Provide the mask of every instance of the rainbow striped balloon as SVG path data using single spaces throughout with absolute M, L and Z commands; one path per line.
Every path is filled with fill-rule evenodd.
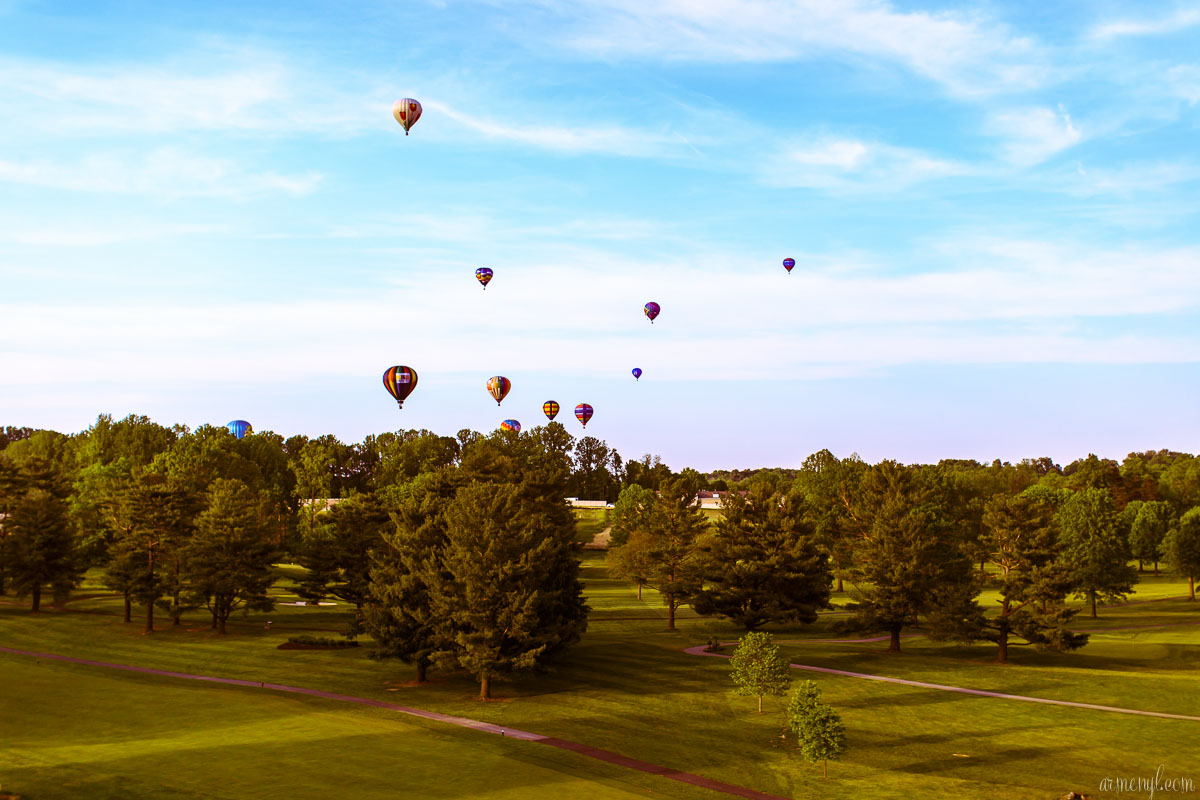
M 501 376 L 494 376 L 488 379 L 487 384 L 487 390 L 497 402 L 498 406 L 511 389 L 511 381 L 505 377 Z
M 593 415 L 593 408 L 589 404 L 581 403 L 575 407 L 575 415 L 585 428 L 587 423 Z
M 417 385 L 417 373 L 412 368 L 405 366 L 392 366 L 386 370 L 383 376 L 383 385 L 398 403 L 398 407 L 402 408 L 404 400 L 410 395 Z

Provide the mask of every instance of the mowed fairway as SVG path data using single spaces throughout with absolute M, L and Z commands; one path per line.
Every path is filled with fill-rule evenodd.
M 0 606 L 0 645 L 176 671 L 288 684 L 395 702 L 579 742 L 679 770 L 783 796 L 835 798 L 1056 797 L 1071 789 L 1094 793 L 1104 777 L 1150 776 L 1161 763 L 1169 774 L 1200 780 L 1199 723 L 1039 705 L 797 671 L 795 677 L 815 680 L 846 723 L 849 751 L 825 780 L 779 739 L 779 701 L 768 700 L 760 717 L 752 699 L 732 695 L 726 660 L 683 653 L 714 634 L 731 641 L 741 633 L 727 624 L 681 614 L 680 632 L 668 632 L 657 596 L 606 578 L 602 553 L 586 553 L 585 579 L 592 613 L 585 638 L 550 675 L 522 677 L 493 687 L 502 700 L 480 704 L 469 677 L 435 674 L 437 681 L 421 688 L 408 685 L 410 667 L 369 661 L 363 648 L 337 651 L 278 650 L 276 646 L 300 631 L 338 628 L 348 618 L 344 608 L 281 607 L 270 614 L 239 618 L 226 638 L 211 633 L 200 614 L 188 616 L 186 628 L 142 637 L 139 622 L 123 625 L 115 598 L 82 599 L 61 610 L 34 617 L 14 606 Z M 251 688 L 224 687 L 0 654 L 3 707 L 0 724 L 0 785 L 32 797 L 352 797 L 711 798 L 727 796 L 536 744 L 407 717 L 395 712 Z M 1053 655 L 1017 650 L 1007 668 L 990 664 L 994 648 L 944 645 L 908 638 L 899 657 L 879 652 L 885 645 L 805 642 L 839 636 L 827 624 L 773 631 L 793 662 L 1009 693 L 1199 715 L 1200 610 L 1184 600 L 1163 601 L 1102 610 L 1100 621 L 1079 620 L 1080 629 L 1168 625 L 1148 630 L 1102 632 L 1079 654 Z M 1150 598 L 1179 597 L 1186 585 L 1164 578 L 1141 586 Z

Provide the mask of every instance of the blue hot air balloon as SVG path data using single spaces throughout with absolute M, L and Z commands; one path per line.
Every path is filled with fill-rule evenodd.
M 234 420 L 226 424 L 227 429 L 238 439 L 242 439 L 246 435 L 252 432 L 252 427 L 250 423 L 244 420 Z

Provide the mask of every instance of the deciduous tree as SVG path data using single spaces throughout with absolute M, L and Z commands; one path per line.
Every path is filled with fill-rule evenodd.
M 1167 561 L 1177 573 L 1187 576 L 1189 580 L 1190 600 L 1195 602 L 1195 578 L 1200 575 L 1200 508 L 1193 508 L 1183 515 L 1178 524 L 1166 537 L 1164 547 Z
M 833 708 L 821 702 L 820 690 L 813 681 L 804 681 L 796 689 L 790 698 L 786 714 L 787 725 L 797 738 L 800 753 L 807 761 L 814 762 L 820 761 L 823 766 L 823 777 L 827 777 L 827 761 L 839 759 L 846 749 L 845 729 L 840 717 Z
M 1059 540 L 1063 562 L 1069 569 L 1075 593 L 1087 599 L 1090 605 L 1092 619 L 1096 618 L 1098 598 L 1108 602 L 1118 602 L 1132 592 L 1137 579 L 1137 570 L 1127 562 L 1131 557 L 1128 540 L 1121 536 L 1112 497 L 1107 490 L 1099 488 L 1085 488 L 1075 493 L 1059 508 L 1058 517 L 1060 528 Z
M 735 685 L 735 693 L 741 695 L 756 696 L 758 701 L 758 713 L 762 714 L 762 699 L 764 695 L 777 696 L 784 695 L 791 680 L 790 666 L 781 653 L 771 634 L 763 632 L 750 632 L 743 636 L 731 656 L 731 678 Z

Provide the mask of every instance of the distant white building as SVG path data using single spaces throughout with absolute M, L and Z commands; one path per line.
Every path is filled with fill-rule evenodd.
M 574 508 L 598 508 L 600 509 L 611 508 L 614 506 L 603 500 L 583 500 L 573 497 L 569 497 L 565 500 Z
M 730 493 L 727 491 L 711 491 L 706 490 L 698 492 L 693 504 L 703 509 L 716 509 L 721 507 L 721 499 Z M 744 498 L 748 493 L 745 489 L 739 492 Z

